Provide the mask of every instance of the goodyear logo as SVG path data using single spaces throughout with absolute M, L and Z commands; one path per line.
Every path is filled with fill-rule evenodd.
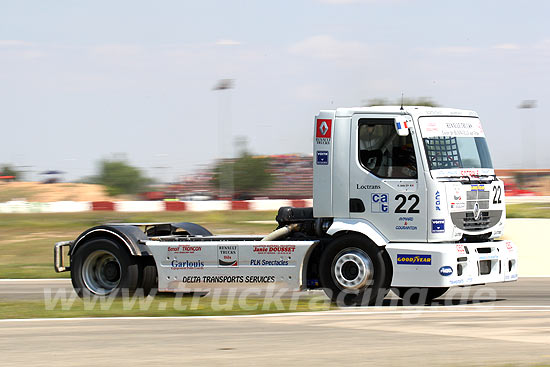
M 404 254 L 398 254 L 397 257 L 397 264 L 416 265 L 431 265 L 431 259 L 432 261 L 431 255 L 426 255 Z
M 483 185 L 478 184 L 476 185 L 471 185 L 471 190 L 474 191 L 485 191 L 485 186 Z

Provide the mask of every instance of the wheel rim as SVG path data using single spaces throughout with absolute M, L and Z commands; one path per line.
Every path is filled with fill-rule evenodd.
M 121 266 L 116 257 L 110 252 L 102 250 L 98 250 L 90 254 L 86 259 L 82 267 L 82 277 L 86 288 L 96 295 L 107 295 L 117 288 L 121 279 Z
M 339 288 L 343 289 L 358 290 L 372 284 L 374 272 L 374 267 L 371 259 L 363 250 L 355 248 L 349 248 L 340 252 L 335 258 L 332 265 L 332 276 Z

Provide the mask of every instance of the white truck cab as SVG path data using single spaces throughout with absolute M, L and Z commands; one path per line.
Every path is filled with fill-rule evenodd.
M 327 233 L 333 235 L 343 231 L 359 231 L 378 245 L 386 247 L 394 266 L 392 286 L 424 286 L 428 287 L 487 283 L 488 279 L 512 280 L 517 278 L 517 258 L 515 247 L 509 242 L 492 241 L 502 235 L 506 215 L 503 183 L 495 175 L 487 143 L 478 115 L 472 111 L 445 108 L 383 106 L 375 107 L 342 108 L 320 112 L 315 119 L 314 154 L 314 216 L 335 218 Z M 498 276 L 490 270 L 500 268 Z
M 483 130 L 477 114 L 471 111 L 442 108 L 414 107 L 360 107 L 321 111 L 314 119 L 313 167 L 313 208 L 281 207 L 277 215 L 278 227 L 268 236 L 237 236 L 215 235 L 195 223 L 147 223 L 107 224 L 88 229 L 73 241 L 58 242 L 55 246 L 55 268 L 58 272 L 70 270 L 74 287 L 79 295 L 105 296 L 143 289 L 144 295 L 155 289 L 161 292 L 209 291 L 215 288 L 277 287 L 292 290 L 322 288 L 333 301 L 346 305 L 373 304 L 384 298 L 390 289 L 413 303 L 430 301 L 444 294 L 449 287 L 513 281 L 517 279 L 517 252 L 512 242 L 496 240 L 502 235 L 506 215 L 503 184 L 495 175 Z M 63 247 L 69 247 L 70 265 L 64 266 Z

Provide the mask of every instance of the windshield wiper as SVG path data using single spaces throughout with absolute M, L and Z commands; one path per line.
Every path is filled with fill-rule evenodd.
M 474 183 L 490 183 L 497 179 L 495 175 L 485 175 L 483 176 L 448 176 L 440 177 L 438 178 L 450 182 Z
M 438 177 L 438 179 L 441 179 L 450 182 L 471 182 L 471 178 L 468 176 L 445 176 L 441 177 Z

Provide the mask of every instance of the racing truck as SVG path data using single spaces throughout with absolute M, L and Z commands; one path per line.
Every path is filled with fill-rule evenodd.
M 202 292 L 218 288 L 263 288 L 268 287 L 302 290 L 322 288 L 333 301 L 347 305 L 369 305 L 384 297 L 391 288 L 401 297 L 409 292 L 419 292 L 427 302 L 441 296 L 451 287 L 479 285 L 517 280 L 517 251 L 513 242 L 501 240 L 506 214 L 503 182 L 495 175 L 485 135 L 478 114 L 468 110 L 412 106 L 382 106 L 322 110 L 314 119 L 313 154 L 313 207 L 281 207 L 276 216 L 277 226 L 269 235 L 214 235 L 204 227 L 193 223 L 115 223 L 100 225 L 86 230 L 74 240 L 56 243 L 54 249 L 56 272 L 70 271 L 73 287 L 80 296 L 106 296 L 141 290 L 147 295 L 151 292 Z

